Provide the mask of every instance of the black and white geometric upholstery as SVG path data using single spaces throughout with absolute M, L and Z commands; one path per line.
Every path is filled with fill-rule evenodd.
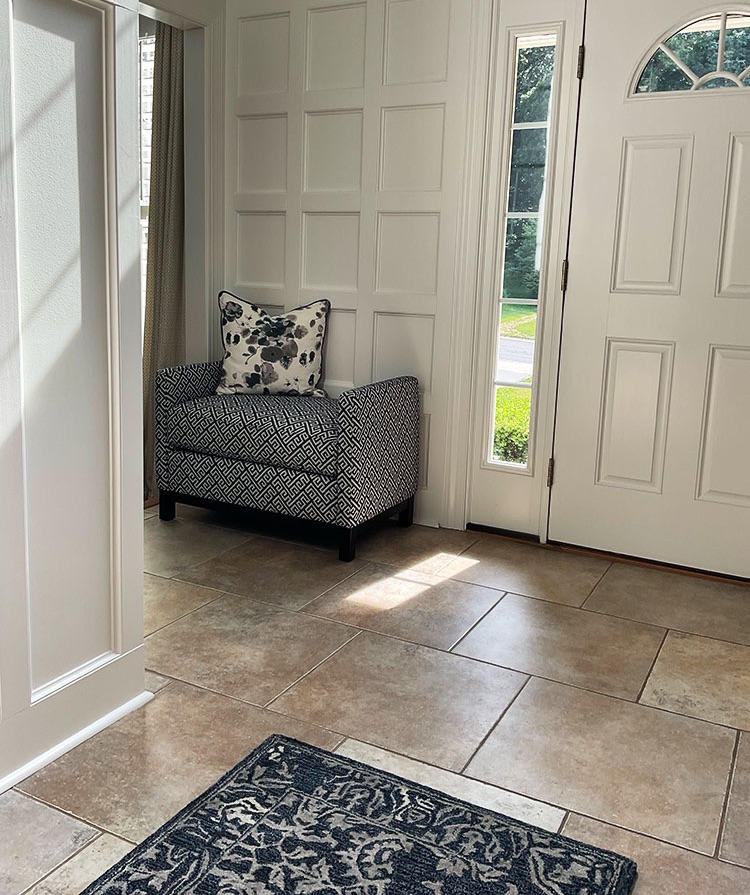
M 400 523 L 410 525 L 418 482 L 419 450 L 419 386 L 415 377 L 401 377 L 350 389 L 336 400 L 320 397 L 285 395 L 216 395 L 221 362 L 179 366 L 159 371 L 156 377 L 156 473 L 160 492 L 160 518 L 174 518 L 174 502 L 194 499 L 231 504 L 329 524 L 339 529 L 342 559 L 353 559 L 357 527 L 388 512 L 399 512 Z
M 232 394 L 198 398 L 175 405 L 169 414 L 168 429 L 171 445 L 175 449 L 318 473 L 335 477 L 337 472 L 338 425 L 337 416 L 337 402 L 330 399 L 280 395 Z

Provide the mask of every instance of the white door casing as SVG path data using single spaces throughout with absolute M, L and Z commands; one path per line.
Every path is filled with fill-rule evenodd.
M 750 275 L 747 262 L 750 221 L 750 88 L 723 88 L 689 92 L 630 95 L 635 75 L 658 41 L 701 16 L 686 0 L 666 0 L 656 5 L 641 0 L 625 5 L 589 0 L 586 30 L 586 68 L 583 80 L 570 244 L 570 277 L 565 306 L 549 537 L 553 540 L 743 577 L 750 575 L 747 547 L 750 521 L 750 469 L 747 460 L 750 378 Z
M 583 0 L 516 0 L 496 5 L 490 80 L 490 114 L 485 154 L 485 193 L 480 245 L 480 268 L 475 349 L 474 390 L 468 521 L 493 528 L 530 534 L 545 539 L 548 504 L 547 461 L 551 455 L 554 397 L 561 315 L 561 261 L 565 258 L 578 89 L 577 68 L 583 25 Z M 516 38 L 551 33 L 556 37 L 555 68 L 544 205 L 545 218 L 534 369 L 535 388 L 528 469 L 490 460 L 494 418 L 494 381 L 497 358 L 497 320 L 504 247 L 504 223 L 510 165 L 510 123 L 513 117 L 513 96 Z
M 0 5 L 0 245 L 3 261 L 0 276 L 0 475 L 2 479 L 0 562 L 3 577 L 0 628 L 0 790 L 7 787 L 118 716 L 152 697 L 144 691 L 142 641 L 141 375 L 137 176 L 136 13 L 102 3 L 78 3 L 71 0 L 16 0 Z

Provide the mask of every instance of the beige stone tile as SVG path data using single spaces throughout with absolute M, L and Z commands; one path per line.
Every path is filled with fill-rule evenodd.
M 229 595 L 156 632 L 146 640 L 146 664 L 149 669 L 259 705 L 264 705 L 354 636 L 358 630 L 334 622 L 277 609 L 239 596 Z
M 679 573 L 616 563 L 611 567 L 586 603 L 586 608 L 607 614 L 633 619 L 686 632 L 750 645 L 750 587 L 707 579 Z
M 405 528 L 390 523 L 362 533 L 357 543 L 357 557 L 400 568 L 408 568 L 428 574 L 435 574 L 479 539 L 480 535 L 475 532 L 415 525 Z
M 133 844 L 105 833 L 91 843 L 60 867 L 31 889 L 26 895 L 80 895 L 83 889 L 98 878 L 121 858 L 133 849 Z
M 144 635 L 149 634 L 202 606 L 222 596 L 223 592 L 177 580 L 144 573 Z
M 571 814 L 562 832 L 568 836 L 629 857 L 638 864 L 638 878 L 632 895 L 739 895 L 750 891 L 750 872 L 708 857 L 594 820 Z
M 120 837 L 138 843 L 208 787 L 273 732 L 284 734 L 331 750 L 341 741 L 340 735 L 204 690 L 174 681 L 147 704 L 70 751 L 20 784 L 19 788 Z
M 465 774 L 559 806 L 709 854 L 713 853 L 718 833 L 734 743 L 734 732 L 705 722 L 533 677 L 470 762 Z
M 158 506 L 144 508 L 144 521 L 153 517 L 158 514 Z
M 538 545 L 521 543 L 497 536 L 484 535 L 481 540 L 441 570 L 442 575 L 515 593 L 573 606 L 581 606 L 610 564 L 601 559 L 573 554 Z
M 501 597 L 495 590 L 407 570 L 372 564 L 307 605 L 305 612 L 430 646 L 448 649 Z
M 750 729 L 750 646 L 741 645 L 677 632 L 670 632 L 661 650 L 640 700 L 645 704 L 737 728 Z
M 720 851 L 720 857 L 728 861 L 750 867 L 750 733 L 744 731 L 740 736 L 734 771 L 732 779 Z M 750 882 L 747 890 L 750 891 Z
M 164 577 L 172 577 L 194 566 L 248 541 L 250 537 L 245 533 L 202 524 L 178 518 L 169 522 L 163 522 L 155 516 L 146 520 L 144 524 L 144 571 Z
M 356 559 L 350 563 L 339 562 L 337 552 L 322 550 L 264 538 L 258 538 L 203 563 L 178 576 L 184 580 L 248 597 L 289 609 L 297 609 L 362 568 L 366 564 Z
M 460 770 L 502 712 L 517 694 L 526 679 L 523 675 L 450 654 L 365 631 L 274 702 L 274 709 L 362 740 L 450 770 Z
M 637 698 L 666 632 L 664 629 L 508 593 L 493 610 L 454 648 L 453 652 L 539 676 L 633 700 Z
M 17 791 L 10 790 L 0 795 L 0 877 L 0 892 L 4 895 L 19 895 L 97 836 L 99 831 L 78 820 L 40 803 Z
M 155 694 L 171 683 L 170 679 L 147 670 L 145 672 L 145 689 Z
M 559 830 L 566 814 L 563 810 L 461 775 L 453 772 L 444 770 L 353 739 L 347 739 L 334 751 L 346 756 L 471 803 L 554 832 Z

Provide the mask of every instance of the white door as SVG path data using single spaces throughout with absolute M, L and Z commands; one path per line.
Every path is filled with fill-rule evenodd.
M 549 539 L 740 576 L 750 576 L 750 465 L 747 460 L 750 435 L 750 137 L 750 6 L 746 15 L 698 14 L 686 0 L 636 0 L 627 4 L 590 0 L 587 13 L 585 73 L 583 77 L 570 242 L 570 279 L 565 303 Z
M 576 72 L 583 21 L 583 3 L 579 0 L 512 0 L 499 4 L 490 77 L 492 102 L 485 182 L 485 211 L 482 226 L 483 252 L 477 344 L 472 459 L 468 522 L 478 525 L 543 536 L 547 519 L 547 461 L 551 455 L 552 417 L 547 411 L 554 393 L 561 301 L 560 266 L 565 253 L 578 82 Z

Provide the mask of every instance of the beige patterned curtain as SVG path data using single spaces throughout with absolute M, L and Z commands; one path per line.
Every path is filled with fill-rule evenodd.
M 149 212 L 143 368 L 144 380 L 144 500 L 157 496 L 154 474 L 154 376 L 157 369 L 184 362 L 184 179 L 183 80 L 183 32 L 157 21 L 154 57 L 151 180 Z

